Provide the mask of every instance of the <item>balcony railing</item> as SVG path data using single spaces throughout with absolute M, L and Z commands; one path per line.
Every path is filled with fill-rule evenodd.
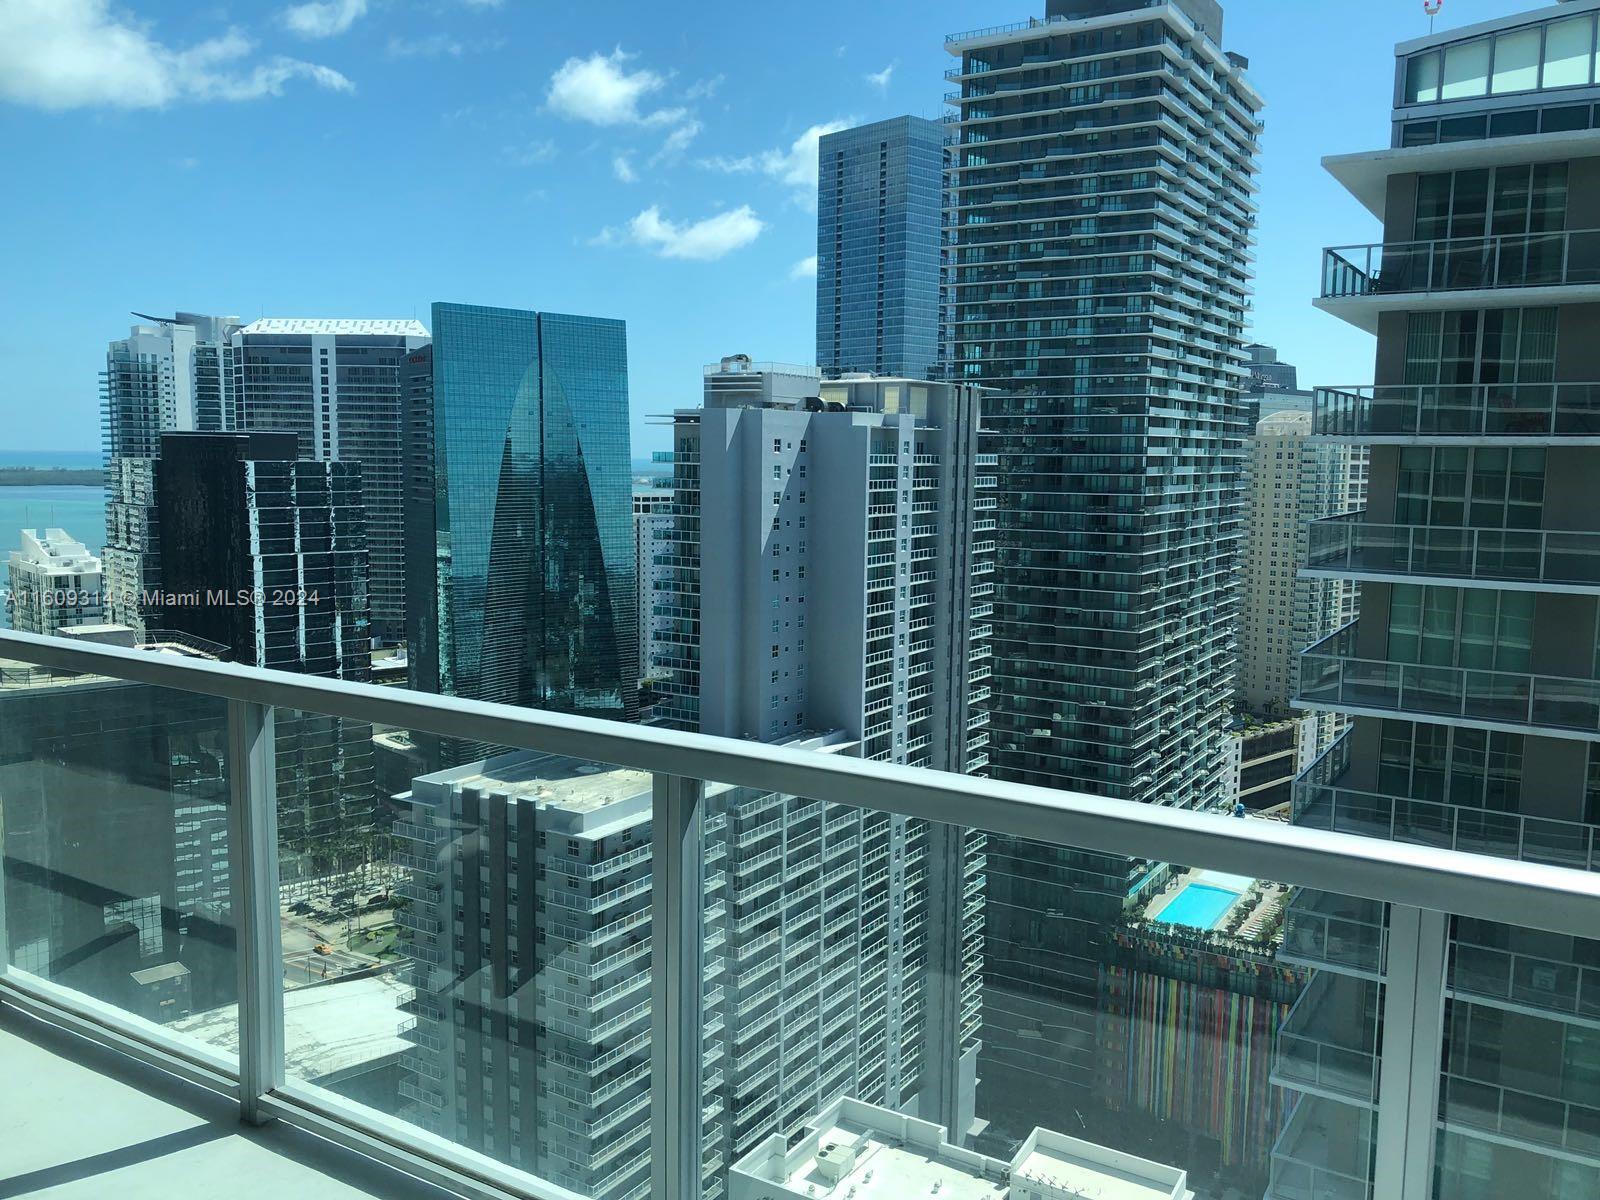
M 533 852 L 533 813 L 563 801 L 522 774 L 527 805 L 514 822 L 495 804 L 480 763 L 417 780 L 409 820 L 450 813 L 454 837 L 415 869 L 453 892 L 440 908 L 446 963 L 476 963 L 462 979 L 435 970 L 436 996 L 384 981 L 385 963 L 366 962 L 349 977 L 382 995 L 368 1001 L 381 1054 L 407 1054 L 433 1071 L 409 1071 L 395 1093 L 430 1109 L 490 1101 L 489 1068 L 532 1056 L 588 1098 L 648 1063 L 649 1115 L 589 1153 L 590 1191 L 624 1168 L 643 1175 L 645 1154 L 656 1200 L 697 1195 L 704 1166 L 702 1081 L 733 1068 L 728 1048 L 782 1033 L 785 1046 L 818 1019 L 816 986 L 743 1018 L 714 1002 L 746 939 L 726 916 L 741 903 L 732 877 L 708 897 L 710 842 L 729 805 L 775 803 L 792 830 L 797 812 L 834 820 L 848 810 L 913 819 L 907 842 L 929 842 L 923 900 L 938 901 L 933 838 L 979 832 L 1060 849 L 1064 861 L 1090 855 L 1165 862 L 1295 886 L 1282 935 L 1282 960 L 1382 978 L 1387 946 L 1401 965 L 1431 954 L 1442 966 L 1436 983 L 1389 964 L 1383 1009 L 1399 1004 L 1407 1020 L 1385 1020 L 1374 1154 L 1360 1135 L 1314 1128 L 1302 1099 L 1298 1126 L 1269 1153 L 1276 1129 L 1256 1129 L 1251 1153 L 1283 1163 L 1272 1194 L 1295 1195 L 1296 1180 L 1340 1176 L 1355 1194 L 1423 1200 L 1394 1174 L 1413 1147 L 1431 1146 L 1438 1111 L 1412 1094 L 1438 1088 L 1450 917 L 1505 923 L 1568 940 L 1600 929 L 1600 878 L 1587 872 L 901 767 L 863 759 L 1 632 L 0 657 L 31 669 L 30 687 L 0 691 L 0 798 L 5 902 L 25 905 L 0 917 L 0 1000 L 234 1100 L 250 1122 L 281 1122 L 471 1198 L 572 1200 L 573 1192 L 509 1164 L 503 1139 L 467 1144 L 417 1128 L 403 1103 L 388 1111 L 334 1093 L 288 1064 L 316 1061 L 302 1045 L 289 1060 L 284 1039 L 306 1034 L 285 1007 L 328 995 L 320 964 L 353 951 L 318 953 L 305 944 L 302 916 L 283 909 L 277 885 L 279 774 L 275 767 L 275 711 L 289 710 L 508 750 L 516 763 L 560 761 L 581 810 L 638 776 L 648 803 L 631 807 L 650 844 L 651 895 L 636 899 L 648 921 L 628 930 L 650 1000 L 650 1027 L 595 1046 L 538 1046 L 488 1031 L 506 1027 L 502 982 L 532 1005 L 545 968 L 486 932 L 495 905 L 508 920 L 533 901 L 537 887 L 568 888 L 572 872 L 546 869 L 543 858 L 568 854 L 564 836 Z M 155 956 L 171 923 L 146 922 L 124 883 L 133 836 L 174 829 L 173 810 L 214 821 L 229 858 L 228 894 L 191 914 L 173 953 L 188 956 L 192 1002 L 162 990 L 183 973 L 163 970 L 131 987 L 128 965 Z M 962 1038 L 972 1033 L 970 1005 L 932 1005 L 907 974 L 897 1003 L 915 1019 L 887 1024 L 882 1002 L 861 1006 L 831 1051 L 844 1060 L 858 1045 L 862 1081 L 906 1049 L 896 1039 L 926 1038 L 919 1078 L 959 1079 Z M 976 961 L 963 944 L 945 945 L 932 922 L 904 932 L 922 974 Z M 101 854 L 33 870 L 31 838 L 67 831 L 72 849 L 100 828 L 112 828 Z M 63 958 L 39 942 L 60 935 L 62 922 L 31 924 L 41 904 L 81 922 L 87 894 L 96 933 Z M 1074 1105 L 1052 1110 L 1019 1087 L 1019 1106 L 1030 1121 L 1081 1135 Z M 584 978 L 584 949 L 556 938 L 548 948 L 548 976 Z M 726 1125 L 764 1139 L 786 1115 L 738 1105 Z M 485 864 L 517 856 L 515 895 L 470 877 Z M 214 1043 L 171 1014 L 210 1005 L 226 1036 Z M 862 922 L 907 919 L 921 904 L 889 898 L 860 909 Z M 775 896 L 801 927 L 812 885 L 803 881 Z M 462 1084 L 451 1067 L 464 1038 L 486 1053 Z M 119 698 L 111 720 L 86 723 L 87 692 Z M 1035 1030 L 998 1032 L 1039 1058 L 1054 1047 Z M 950 913 L 984 900 L 961 881 L 950 892 Z M 336 1028 L 340 1038 L 364 1038 L 357 1004 Z M 171 770 L 157 783 L 147 774 L 152 746 Z M 118 741 L 131 721 L 153 724 L 134 742 Z M 465 790 L 454 805 L 438 794 L 454 776 Z M 1058 1078 L 1057 1063 L 1040 1058 L 1041 1077 Z M 1088 1139 L 1120 1135 L 1110 1120 Z M 598 1108 L 574 1119 L 610 1121 Z M 950 1124 L 961 1100 L 950 1088 Z
M 1298 703 L 1315 708 L 1457 718 L 1517 729 L 1563 731 L 1600 738 L 1600 680 L 1449 666 L 1403 663 L 1356 655 L 1358 622 L 1353 622 L 1301 654 Z
M 1380 440 L 1392 438 L 1600 438 L 1600 383 L 1524 383 L 1520 384 L 1398 385 L 1333 387 L 1316 389 L 1313 400 L 1313 433 L 1322 436 Z
M 1463 290 L 1600 284 L 1600 229 L 1333 247 L 1324 251 L 1322 293 L 1324 299 Z
M 1365 513 L 1358 511 L 1310 522 L 1306 567 L 1313 570 L 1358 576 L 1393 575 L 1458 578 L 1479 581 L 1600 589 L 1600 532 L 1532 530 L 1379 524 L 1364 521 Z
M 1340 784 L 1349 765 L 1349 733 L 1335 741 L 1295 782 L 1292 812 L 1295 825 L 1545 864 L 1583 871 L 1600 871 L 1600 828 L 1586 824 L 1353 789 Z

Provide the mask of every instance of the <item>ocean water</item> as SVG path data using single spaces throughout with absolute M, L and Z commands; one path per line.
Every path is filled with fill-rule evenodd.
M 4 566 L 11 552 L 21 546 L 20 531 L 25 528 L 61 528 L 96 553 L 104 546 L 104 490 L 99 487 L 73 486 L 0 487 L 0 589 L 8 586 L 8 574 Z M 4 606 L 0 604 L 0 627 L 7 627 L 8 621 Z M 29 462 L 21 465 L 49 465 L 78 466 L 70 462 L 51 464 Z M 91 465 L 98 464 L 100 458 L 94 453 Z
M 102 465 L 102 456 L 99 450 L 33 450 L 19 451 L 0 449 L 0 467 L 49 467 L 83 469 L 96 468 Z

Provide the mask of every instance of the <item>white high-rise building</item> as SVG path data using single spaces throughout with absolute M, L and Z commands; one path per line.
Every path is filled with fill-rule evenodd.
M 60 528 L 50 528 L 43 534 L 29 528 L 21 531 L 21 548 L 10 553 L 8 565 L 9 587 L 6 602 L 11 627 L 20 632 L 51 636 L 64 627 L 99 624 L 104 613 L 101 560 Z
M 671 513 L 674 495 L 670 487 L 652 486 L 635 486 L 632 497 L 632 507 L 637 573 L 637 606 L 639 629 L 639 671 L 641 680 L 653 680 L 662 669 L 656 662 L 654 595 L 654 585 L 667 569 L 656 563 L 657 555 L 668 547 L 666 537 L 674 522 Z
M 229 339 L 239 325 L 239 318 L 178 312 L 171 319 L 135 314 L 148 323 L 133 326 L 128 337 L 110 342 L 101 387 L 104 450 L 108 459 L 157 457 L 161 433 L 192 430 L 211 431 L 221 429 L 232 377 L 232 350 Z
M 824 380 L 814 368 L 759 364 L 737 354 L 705 369 L 703 407 L 674 415 L 675 524 L 657 591 L 657 643 L 672 669 L 660 688 L 665 719 L 705 733 L 779 743 L 815 729 L 842 732 L 860 757 L 972 774 L 987 767 L 990 592 L 994 567 L 993 459 L 978 453 L 981 390 L 972 386 L 860 375 Z M 820 987 L 824 1006 L 854 997 L 856 1039 L 876 1047 L 875 1057 L 832 1059 L 805 1081 L 788 1068 L 781 1075 L 783 1100 L 764 1103 L 770 1072 L 740 1072 L 732 1077 L 729 1109 L 738 1114 L 729 1153 L 743 1153 L 756 1133 L 797 1130 L 807 1114 L 845 1093 L 918 1112 L 965 1135 L 972 1122 L 978 1028 L 983 838 L 835 804 L 762 800 L 730 807 L 729 899 L 735 917 L 729 938 L 742 970 L 728 985 L 734 1010 L 759 1001 L 781 963 L 785 997 Z M 817 958 L 797 956 L 816 911 L 800 901 L 820 888 L 824 927 L 846 931 Z M 790 1044 L 797 1035 L 760 1008 L 735 1035 L 738 1055 L 770 1035 Z M 772 943 L 760 895 L 771 888 L 768 869 L 788 881 Z M 867 969 L 826 991 L 840 967 L 851 938 Z
M 158 456 L 163 433 L 220 430 L 232 405 L 233 349 L 230 338 L 239 327 L 239 317 L 178 312 L 170 318 L 133 314 L 145 322 L 132 327 L 129 336 L 109 343 L 101 385 L 103 452 L 107 463 L 105 581 L 107 616 L 144 636 L 152 605 L 146 602 L 159 587 L 159 572 L 154 560 L 158 547 L 154 518 L 153 463 Z
M 1360 509 L 1365 501 L 1365 451 L 1312 439 L 1312 413 L 1283 410 L 1262 419 L 1247 444 L 1245 537 L 1241 561 L 1243 582 L 1238 691 L 1241 704 L 1254 713 L 1275 717 L 1288 716 L 1298 677 L 1299 651 L 1349 622 L 1356 615 L 1356 584 L 1340 578 L 1301 578 L 1300 571 L 1308 565 L 1310 524 Z

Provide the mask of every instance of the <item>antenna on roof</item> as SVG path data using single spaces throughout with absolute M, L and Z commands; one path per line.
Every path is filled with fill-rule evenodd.
M 1432 33 L 1434 29 L 1434 20 L 1442 8 L 1444 0 L 1423 0 L 1423 8 L 1429 19 L 1430 27 L 1429 32 Z

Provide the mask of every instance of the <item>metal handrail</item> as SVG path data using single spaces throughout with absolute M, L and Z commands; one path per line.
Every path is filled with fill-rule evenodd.
M 0 657 L 42 667 L 100 675 L 259 705 L 282 707 L 421 731 L 465 741 L 565 755 L 667 775 L 819 799 L 1117 856 L 1190 864 L 1348 895 L 1584 936 L 1600 926 L 1600 878 L 1591 873 L 1262 822 L 876 762 L 843 756 L 211 662 L 174 658 L 0 631 Z

